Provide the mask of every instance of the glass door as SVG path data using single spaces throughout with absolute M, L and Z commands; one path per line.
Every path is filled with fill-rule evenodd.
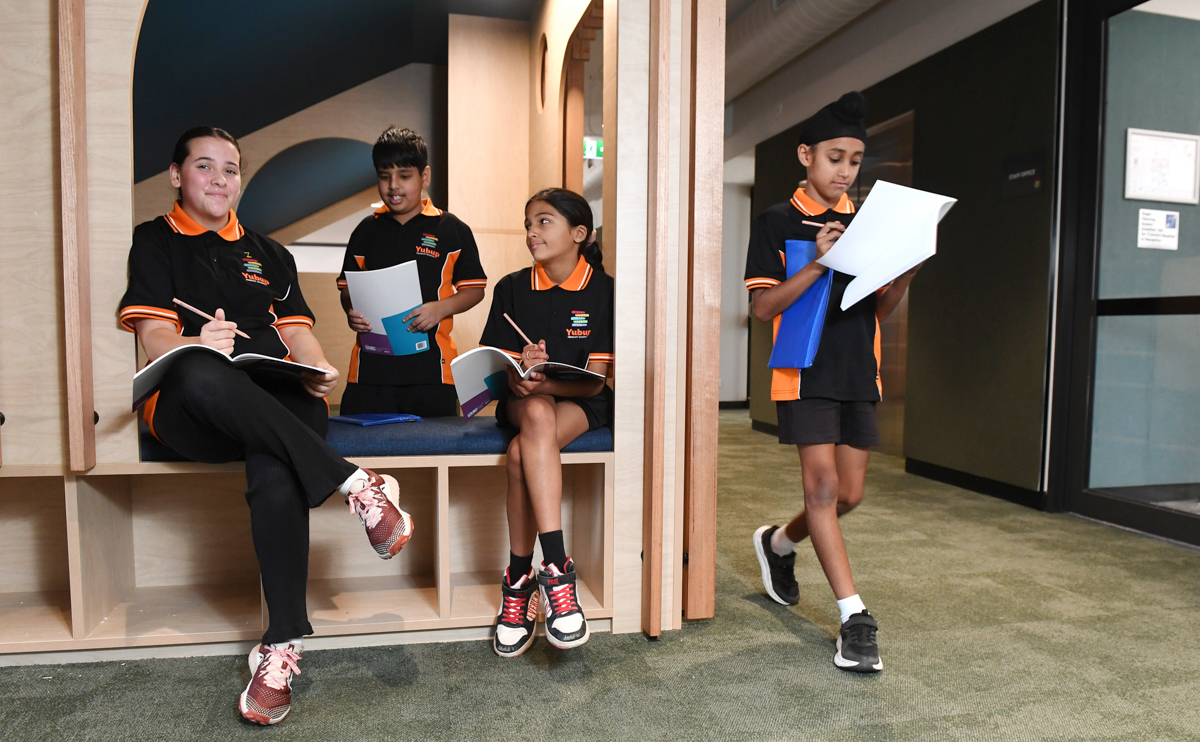
M 1098 179 L 1091 187 L 1092 208 L 1080 207 L 1077 218 L 1094 217 L 1092 239 L 1076 243 L 1081 252 L 1091 242 L 1089 285 L 1090 299 L 1075 302 L 1076 326 L 1090 336 L 1090 358 L 1077 359 L 1070 384 L 1090 387 L 1091 394 L 1079 399 L 1068 427 L 1077 441 L 1060 441 L 1060 450 L 1074 450 L 1074 479 L 1068 476 L 1066 508 L 1119 524 L 1200 545 L 1200 0 L 1153 0 L 1120 9 L 1100 19 L 1102 63 L 1099 85 Z

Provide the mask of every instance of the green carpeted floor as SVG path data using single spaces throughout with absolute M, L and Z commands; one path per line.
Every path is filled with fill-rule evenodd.
M 639 635 L 596 634 L 585 647 L 563 654 L 541 640 L 524 658 L 502 662 L 484 642 L 311 652 L 304 658 L 292 716 L 278 728 L 262 729 L 242 724 L 235 710 L 236 697 L 249 678 L 243 656 L 0 669 L 0 739 L 145 740 L 155 739 L 704 740 L 1200 740 L 1200 552 L 1063 515 L 1048 515 L 907 475 L 898 459 L 873 457 L 864 505 L 842 521 L 861 595 L 879 620 L 884 673 L 874 677 L 843 674 L 831 664 L 837 607 L 809 546 L 802 545 L 797 566 L 801 605 L 786 609 L 765 599 L 749 536 L 758 525 L 786 520 L 800 503 L 796 451 L 750 429 L 745 411 L 722 412 L 716 620 L 690 624 L 652 644 Z

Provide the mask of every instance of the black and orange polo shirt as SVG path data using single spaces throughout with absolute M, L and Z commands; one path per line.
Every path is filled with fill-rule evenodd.
M 228 224 L 218 232 L 211 231 L 191 219 L 177 202 L 170 213 L 135 227 L 128 265 L 128 288 L 120 303 L 119 320 L 123 328 L 133 331 L 139 319 L 156 319 L 174 323 L 180 335 L 196 337 L 207 320 L 172 303 L 175 298 L 211 315 L 219 308 L 250 338 L 235 337 L 233 356 L 249 352 L 280 358 L 291 354 L 278 329 L 290 325 L 312 327 L 315 320 L 301 293 L 294 258 L 283 246 L 271 239 L 245 229 L 231 210 Z
M 355 228 L 347 245 L 342 273 L 337 278 L 338 289 L 346 287 L 346 271 L 377 270 L 416 260 L 423 303 L 445 299 L 465 288 L 486 288 L 487 278 L 481 265 L 477 246 L 470 228 L 455 216 L 434 207 L 428 199 L 423 199 L 423 210 L 403 225 L 391 217 L 386 206 L 382 206 Z M 352 351 L 348 382 L 378 385 L 454 384 L 450 365 L 458 353 L 450 334 L 454 325 L 452 316 L 440 321 L 428 350 L 411 355 L 390 356 L 361 352 L 357 336 Z
M 855 277 L 834 271 L 824 327 L 813 365 L 806 369 L 772 369 L 771 400 L 785 401 L 803 398 L 823 398 L 844 401 L 878 401 L 881 397 L 879 378 L 880 336 L 876 314 L 876 295 L 870 295 L 844 312 L 839 308 L 845 288 Z M 820 228 L 802 223 L 808 221 L 823 224 L 830 221 L 839 221 L 848 226 L 856 209 L 846 194 L 831 211 L 819 204 L 798 188 L 790 201 L 770 207 L 752 222 L 744 284 L 750 290 L 773 287 L 786 280 L 786 240 L 814 241 Z M 773 341 L 779 330 L 781 315 L 773 321 Z
M 583 368 L 589 363 L 614 363 L 613 318 L 614 280 L 601 269 L 596 269 L 581 256 L 574 271 L 562 284 L 556 285 L 546 274 L 540 263 L 507 275 L 496 284 L 488 319 L 479 344 L 500 349 L 519 361 L 526 342 L 503 316 L 506 312 L 534 342 L 544 339 L 550 360 Z

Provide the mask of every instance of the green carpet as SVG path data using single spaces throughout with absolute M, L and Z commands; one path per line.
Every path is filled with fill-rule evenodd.
M 292 716 L 277 728 L 261 729 L 241 723 L 234 704 L 249 676 L 243 656 L 0 668 L 0 739 L 145 740 L 158 739 L 693 740 L 1200 740 L 1200 586 L 1200 552 L 1068 516 L 1049 515 L 907 475 L 899 459 L 873 456 L 864 505 L 842 521 L 860 593 L 879 622 L 884 672 L 874 677 L 841 673 L 831 662 L 838 613 L 810 546 L 802 544 L 796 570 L 802 593 L 800 606 L 784 608 L 765 599 L 749 536 L 757 526 L 788 519 L 801 501 L 796 451 L 750 429 L 744 410 L 722 415 L 716 619 L 693 623 L 653 644 L 640 635 L 597 634 L 581 649 L 559 653 L 541 639 L 525 657 L 505 662 L 484 642 L 308 652 L 301 666 Z

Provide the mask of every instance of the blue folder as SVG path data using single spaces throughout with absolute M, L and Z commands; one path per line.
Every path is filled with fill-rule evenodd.
M 369 426 L 393 423 L 422 421 L 421 417 L 415 415 L 400 413 L 367 413 L 358 415 L 340 416 L 333 416 L 328 419 L 333 421 L 363 426 Z
M 768 366 L 772 368 L 807 368 L 812 366 L 817 352 L 824 323 L 831 289 L 833 274 L 831 270 L 825 273 L 788 308 L 783 313 Z M 786 266 L 788 279 L 812 261 L 816 254 L 816 243 L 811 241 L 786 240 Z

